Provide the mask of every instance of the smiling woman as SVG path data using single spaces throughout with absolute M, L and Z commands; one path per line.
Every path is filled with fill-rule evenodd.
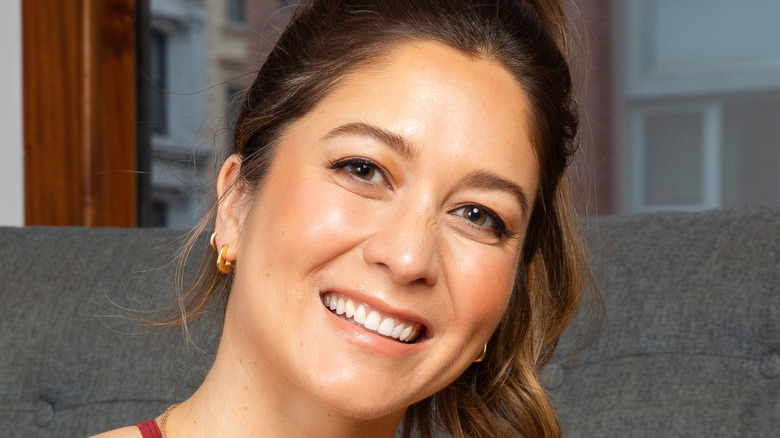
M 427 437 L 442 431 L 456 437 L 495 436 L 560 436 L 560 428 L 537 376 L 576 311 L 587 272 L 566 187 L 565 170 L 577 127 L 564 45 L 562 7 L 550 1 L 389 0 L 369 1 L 312 1 L 302 4 L 248 91 L 236 127 L 234 150 L 221 167 L 217 185 L 219 201 L 198 232 L 214 224 L 212 243 L 216 260 L 194 288 L 182 293 L 180 323 L 186 323 L 226 296 L 223 331 L 213 368 L 192 397 L 142 426 L 110 432 L 104 436 L 142 436 L 141 428 L 160 429 L 167 437 L 244 436 L 392 437 L 400 423 L 402 435 Z

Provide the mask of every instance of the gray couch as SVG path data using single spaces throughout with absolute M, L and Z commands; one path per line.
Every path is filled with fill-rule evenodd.
M 780 210 L 745 209 L 687 213 L 665 213 L 591 219 L 584 222 L 590 253 L 608 315 L 595 342 L 576 356 L 569 355 L 580 343 L 577 329 L 566 334 L 554 363 L 543 375 L 558 409 L 567 436 L 778 436 L 780 427 Z M 2 280 L 0 316 L 0 436 L 41 437 L 79 437 L 154 417 L 173 400 L 181 400 L 195 388 L 208 367 L 218 328 L 208 323 L 192 328 L 197 347 L 184 343 L 181 329 L 149 330 L 132 321 L 133 309 L 158 309 L 173 298 L 173 266 L 169 263 L 180 243 L 181 232 L 159 230 L 53 228 L 0 229 L 0 276 Z

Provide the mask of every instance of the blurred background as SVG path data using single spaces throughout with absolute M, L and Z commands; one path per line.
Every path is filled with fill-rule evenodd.
M 212 204 L 215 173 L 229 145 L 239 97 L 287 21 L 295 0 L 6 0 L 0 6 L 0 21 L 6 34 L 2 41 L 0 123 L 5 133 L 0 164 L 0 225 L 159 226 L 184 229 L 195 225 Z M 773 23 L 780 14 L 780 2 L 773 0 L 572 0 L 567 4 L 576 32 L 572 47 L 583 112 L 580 147 L 573 174 L 578 208 L 583 215 L 621 214 L 660 210 L 698 210 L 721 207 L 780 204 L 780 28 Z

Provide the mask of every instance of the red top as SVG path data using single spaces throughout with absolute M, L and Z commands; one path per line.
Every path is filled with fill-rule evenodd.
M 143 438 L 162 438 L 161 433 L 157 424 L 153 419 L 149 421 L 144 423 L 138 423 L 137 426 L 140 430 Z

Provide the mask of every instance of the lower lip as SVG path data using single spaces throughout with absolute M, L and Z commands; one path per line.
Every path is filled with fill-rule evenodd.
M 425 340 L 421 339 L 424 334 L 419 335 L 416 342 L 412 343 L 404 343 L 396 341 L 374 332 L 368 330 L 361 326 L 357 325 L 338 316 L 323 306 L 321 306 L 326 318 L 349 343 L 366 350 L 388 357 L 398 357 L 412 354 L 423 348 Z

